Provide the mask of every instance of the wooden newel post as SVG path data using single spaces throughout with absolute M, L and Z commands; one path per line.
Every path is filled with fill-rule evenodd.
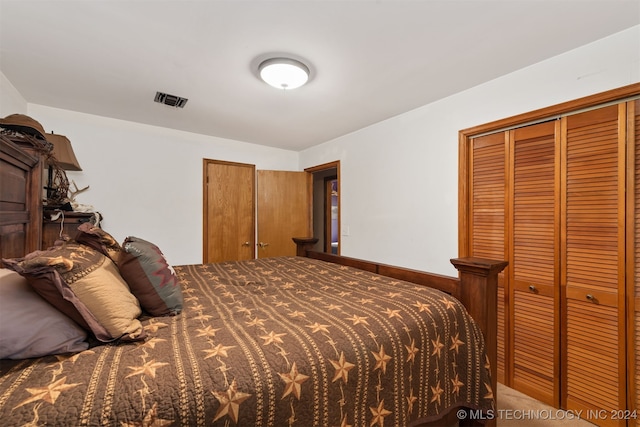
M 494 395 L 496 395 L 497 379 L 497 292 L 498 274 L 508 265 L 508 261 L 501 261 L 471 257 L 451 259 L 451 262 L 460 273 L 461 290 L 459 298 L 470 314 L 480 326 L 484 335 L 488 356 L 491 363 L 492 386 Z
M 310 249 L 318 242 L 319 238 L 309 237 L 293 237 L 292 239 L 296 245 L 296 255 L 302 257 L 306 256 L 306 251 Z

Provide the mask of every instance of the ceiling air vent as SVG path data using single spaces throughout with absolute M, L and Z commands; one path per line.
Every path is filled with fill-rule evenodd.
M 160 92 L 156 92 L 154 101 L 160 103 L 173 107 L 178 108 L 184 108 L 185 104 L 187 103 L 188 99 Z

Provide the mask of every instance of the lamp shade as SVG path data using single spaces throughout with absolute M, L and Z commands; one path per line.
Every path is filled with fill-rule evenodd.
M 259 66 L 259 72 L 261 79 L 270 85 L 279 89 L 283 89 L 288 90 L 297 88 L 305 84 L 309 78 L 309 68 L 299 61 L 287 58 L 274 58 L 263 61 Z
M 82 171 L 82 170 L 76 157 L 69 140 L 66 136 L 50 133 L 46 135 L 47 141 L 51 143 L 53 146 L 52 154 L 60 167 L 65 170 L 74 171 Z

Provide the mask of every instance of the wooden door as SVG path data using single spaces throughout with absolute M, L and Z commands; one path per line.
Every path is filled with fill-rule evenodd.
M 471 141 L 470 170 L 470 191 L 469 240 L 470 256 L 499 260 L 506 259 L 505 245 L 506 163 L 508 154 L 506 133 L 502 132 L 476 138 Z M 507 384 L 506 361 L 506 345 L 508 340 L 509 330 L 506 301 L 507 292 L 505 279 L 505 271 L 499 274 L 498 285 L 498 311 L 497 362 L 498 382 Z
M 509 225 L 511 276 L 512 289 L 510 304 L 513 308 L 512 369 L 512 387 L 552 406 L 559 406 L 560 345 L 559 326 L 560 313 L 559 296 L 559 261 L 557 256 L 559 233 L 556 225 L 559 214 L 559 194 L 557 184 L 559 173 L 559 120 L 510 130 L 513 166 L 510 185 L 512 205 Z
M 564 329 L 563 397 L 562 405 L 566 410 L 605 411 L 608 415 L 614 410 L 626 408 L 625 293 L 625 129 L 624 104 L 619 104 L 561 118 L 564 138 L 562 150 L 564 170 L 561 224 L 563 246 L 561 252 Z M 625 421 L 616 421 L 610 417 L 606 420 L 593 420 L 602 425 L 625 425 Z
M 291 256 L 296 256 L 296 248 L 292 237 L 310 237 L 312 232 L 311 199 L 312 174 L 305 172 L 277 171 L 258 170 L 257 174 L 258 188 L 258 257 Z
M 204 242 L 203 253 L 204 263 L 253 259 L 255 251 L 254 241 L 255 231 L 255 165 L 209 160 L 204 160 L 205 169 L 204 220 Z

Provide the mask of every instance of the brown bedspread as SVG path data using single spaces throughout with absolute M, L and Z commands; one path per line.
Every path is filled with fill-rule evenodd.
M 185 306 L 180 316 L 149 318 L 142 322 L 149 336 L 145 342 L 101 345 L 73 355 L 0 362 L 0 419 L 4 425 L 99 426 L 197 426 L 201 425 L 242 426 L 405 426 L 418 419 L 433 418 L 458 405 L 487 410 L 494 405 L 482 335 L 459 301 L 432 289 L 317 260 L 289 257 L 204 265 L 179 266 L 175 268 L 182 282 Z

